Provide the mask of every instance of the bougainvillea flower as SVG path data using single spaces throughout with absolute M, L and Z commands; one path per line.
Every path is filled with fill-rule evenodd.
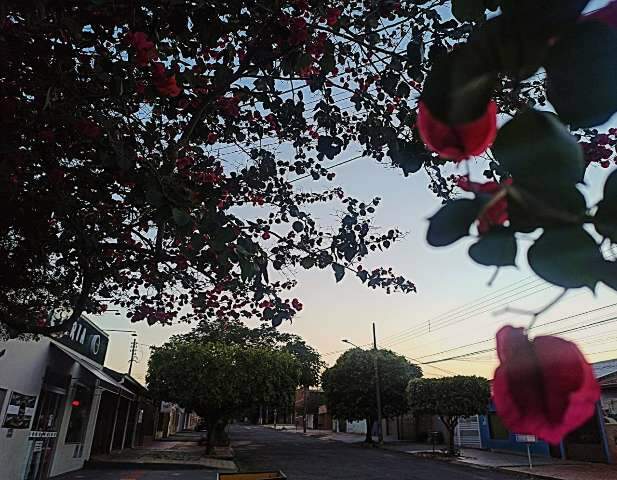
M 586 15 L 581 18 L 584 20 L 592 20 L 601 22 L 606 24 L 612 27 L 617 28 L 617 0 L 613 0 L 605 6 Z
M 454 160 L 458 162 L 482 153 L 492 144 L 496 136 L 497 130 L 496 118 L 497 106 L 493 100 L 488 103 L 485 113 L 479 118 L 470 122 L 456 125 L 449 125 L 436 118 L 429 110 L 424 101 L 420 101 L 418 110 L 417 125 L 422 140 L 430 149 L 438 153 L 444 158 Z
M 295 17 L 289 20 L 290 35 L 287 39 L 289 45 L 293 46 L 305 43 L 309 37 L 309 33 L 307 27 L 306 21 L 302 18 Z
M 336 8 L 329 8 L 327 12 L 327 25 L 332 26 L 336 24 L 341 14 L 340 10 Z
M 101 128 L 93 121 L 88 119 L 82 118 L 76 122 L 75 126 L 77 131 L 82 135 L 88 138 L 93 140 L 99 138 L 102 133 Z
M 233 97 L 221 97 L 217 100 L 217 104 L 220 109 L 224 115 L 235 118 L 240 115 L 240 110 L 239 105 L 240 99 L 235 96 Z
M 128 43 L 136 50 L 135 63 L 141 66 L 145 66 L 152 60 L 157 59 L 157 53 L 154 47 L 154 43 L 149 40 L 147 35 L 143 32 L 128 32 L 125 38 Z
M 161 95 L 174 97 L 179 95 L 183 90 L 176 83 L 175 75 L 169 75 L 166 73 L 164 65 L 160 63 L 155 63 L 152 67 L 153 82 L 158 91 Z
M 577 346 L 572 342 L 553 336 L 539 336 L 530 341 L 523 329 L 505 325 L 497 334 L 497 351 L 500 363 L 494 374 L 493 386 L 493 398 L 498 414 L 508 429 L 517 433 L 532 434 L 553 444 L 558 443 L 565 435 L 579 427 L 592 417 L 596 408 L 596 403 L 600 397 L 600 388 L 594 376 L 592 369 Z
M 478 230 L 481 235 L 486 234 L 493 227 L 498 226 L 502 226 L 509 220 L 507 195 L 503 195 L 491 201 L 481 213 L 478 219 Z M 470 181 L 469 177 L 465 175 L 458 179 L 457 184 L 460 188 L 468 192 L 494 195 L 502 191 L 504 185 L 511 185 L 513 180 L 507 179 L 501 183 L 493 181 L 482 183 Z

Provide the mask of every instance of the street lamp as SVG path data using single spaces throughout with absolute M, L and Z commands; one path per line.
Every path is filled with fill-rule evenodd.
M 378 441 L 381 445 L 383 443 L 382 420 L 381 391 L 380 393 L 380 380 L 378 364 L 377 347 L 376 338 L 375 323 L 373 323 L 373 346 L 374 346 L 373 350 L 375 353 L 373 356 L 374 363 L 376 392 L 377 410 L 378 432 Z M 362 349 L 347 339 L 342 339 L 342 342 L 354 346 L 352 347 Z M 371 427 L 367 425 L 367 429 Z
M 137 336 L 137 332 L 134 330 L 115 329 L 104 329 L 104 331 L 109 332 L 115 332 L 130 333 L 132 337 L 136 337 Z

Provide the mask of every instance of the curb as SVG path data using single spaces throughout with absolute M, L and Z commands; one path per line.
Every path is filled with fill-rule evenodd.
M 114 470 L 119 469 L 128 470 L 132 469 L 153 470 L 220 470 L 220 469 L 213 467 L 200 464 L 184 463 L 170 463 L 160 462 L 156 463 L 142 462 L 121 462 L 87 461 L 84 466 L 85 469 L 103 469 Z
M 375 445 L 377 448 L 401 454 L 414 456 L 417 459 L 429 461 L 439 461 L 450 464 L 473 469 L 493 471 L 507 474 L 521 478 L 529 478 L 545 480 L 563 480 L 559 477 L 557 477 L 529 472 L 524 472 L 513 470 L 509 467 L 503 467 L 475 464 L 460 461 L 460 460 L 441 457 L 430 458 L 421 456 L 412 452 L 408 452 L 387 448 L 389 447 L 380 447 Z

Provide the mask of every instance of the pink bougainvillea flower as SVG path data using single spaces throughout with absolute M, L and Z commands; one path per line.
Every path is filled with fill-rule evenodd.
M 509 220 L 507 196 L 504 195 L 489 203 L 487 208 L 483 211 L 478 219 L 478 230 L 481 235 L 486 234 L 493 226 L 502 226 Z M 507 179 L 501 183 L 492 181 L 481 183 L 470 181 L 469 176 L 465 175 L 458 178 L 457 184 L 460 188 L 468 192 L 489 194 L 494 195 L 502 191 L 504 185 L 511 185 L 513 180 Z
M 127 42 L 136 50 L 135 63 L 141 66 L 145 66 L 152 60 L 157 59 L 157 53 L 154 47 L 154 43 L 149 40 L 147 35 L 143 32 L 138 31 L 136 32 L 128 32 L 125 38 Z
M 420 100 L 418 109 L 417 126 L 422 140 L 430 149 L 438 153 L 443 157 L 457 162 L 482 153 L 493 143 L 497 132 L 496 118 L 497 108 L 495 101 L 490 101 L 484 114 L 479 118 L 471 122 L 455 125 L 449 125 L 436 118 L 430 111 L 424 102 Z
M 329 26 L 333 26 L 337 23 L 341 13 L 340 9 L 334 8 L 329 8 L 327 11 L 327 23 Z
M 296 298 L 295 297 L 292 301 L 292 307 L 297 311 L 301 311 L 303 308 L 303 304 Z
M 296 17 L 289 20 L 290 35 L 287 39 L 289 45 L 293 46 L 303 44 L 308 40 L 309 34 L 306 22 L 303 18 Z
M 101 129 L 94 121 L 87 119 L 83 118 L 77 121 L 75 126 L 77 131 L 84 136 L 88 138 L 93 140 L 99 138 L 102 133 Z
M 592 20 L 601 22 L 609 25 L 614 28 L 617 28 L 617 0 L 613 0 L 605 6 L 588 14 L 583 16 L 581 20 Z
M 513 432 L 534 435 L 553 444 L 557 443 L 567 434 L 584 424 L 595 413 L 596 403 L 600 397 L 600 388 L 594 376 L 592 369 L 577 346 L 572 342 L 553 336 L 539 336 L 530 341 L 523 328 L 503 326 L 497 334 L 497 351 L 500 363 L 495 372 L 492 386 L 493 390 L 493 399 L 498 413 L 505 425 Z
M 220 97 L 217 101 L 217 105 L 224 115 L 235 118 L 240 115 L 240 110 L 239 105 L 240 99 L 235 96 L 233 97 Z
M 163 64 L 161 63 L 155 63 L 152 67 L 153 82 L 158 91 L 161 95 L 174 97 L 179 95 L 183 91 L 176 83 L 175 75 L 168 75 Z

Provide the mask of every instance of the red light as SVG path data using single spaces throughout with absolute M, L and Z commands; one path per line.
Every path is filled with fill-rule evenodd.
M 71 403 L 72 406 L 75 407 L 79 407 L 80 405 L 80 401 L 78 400 L 73 400 Z

